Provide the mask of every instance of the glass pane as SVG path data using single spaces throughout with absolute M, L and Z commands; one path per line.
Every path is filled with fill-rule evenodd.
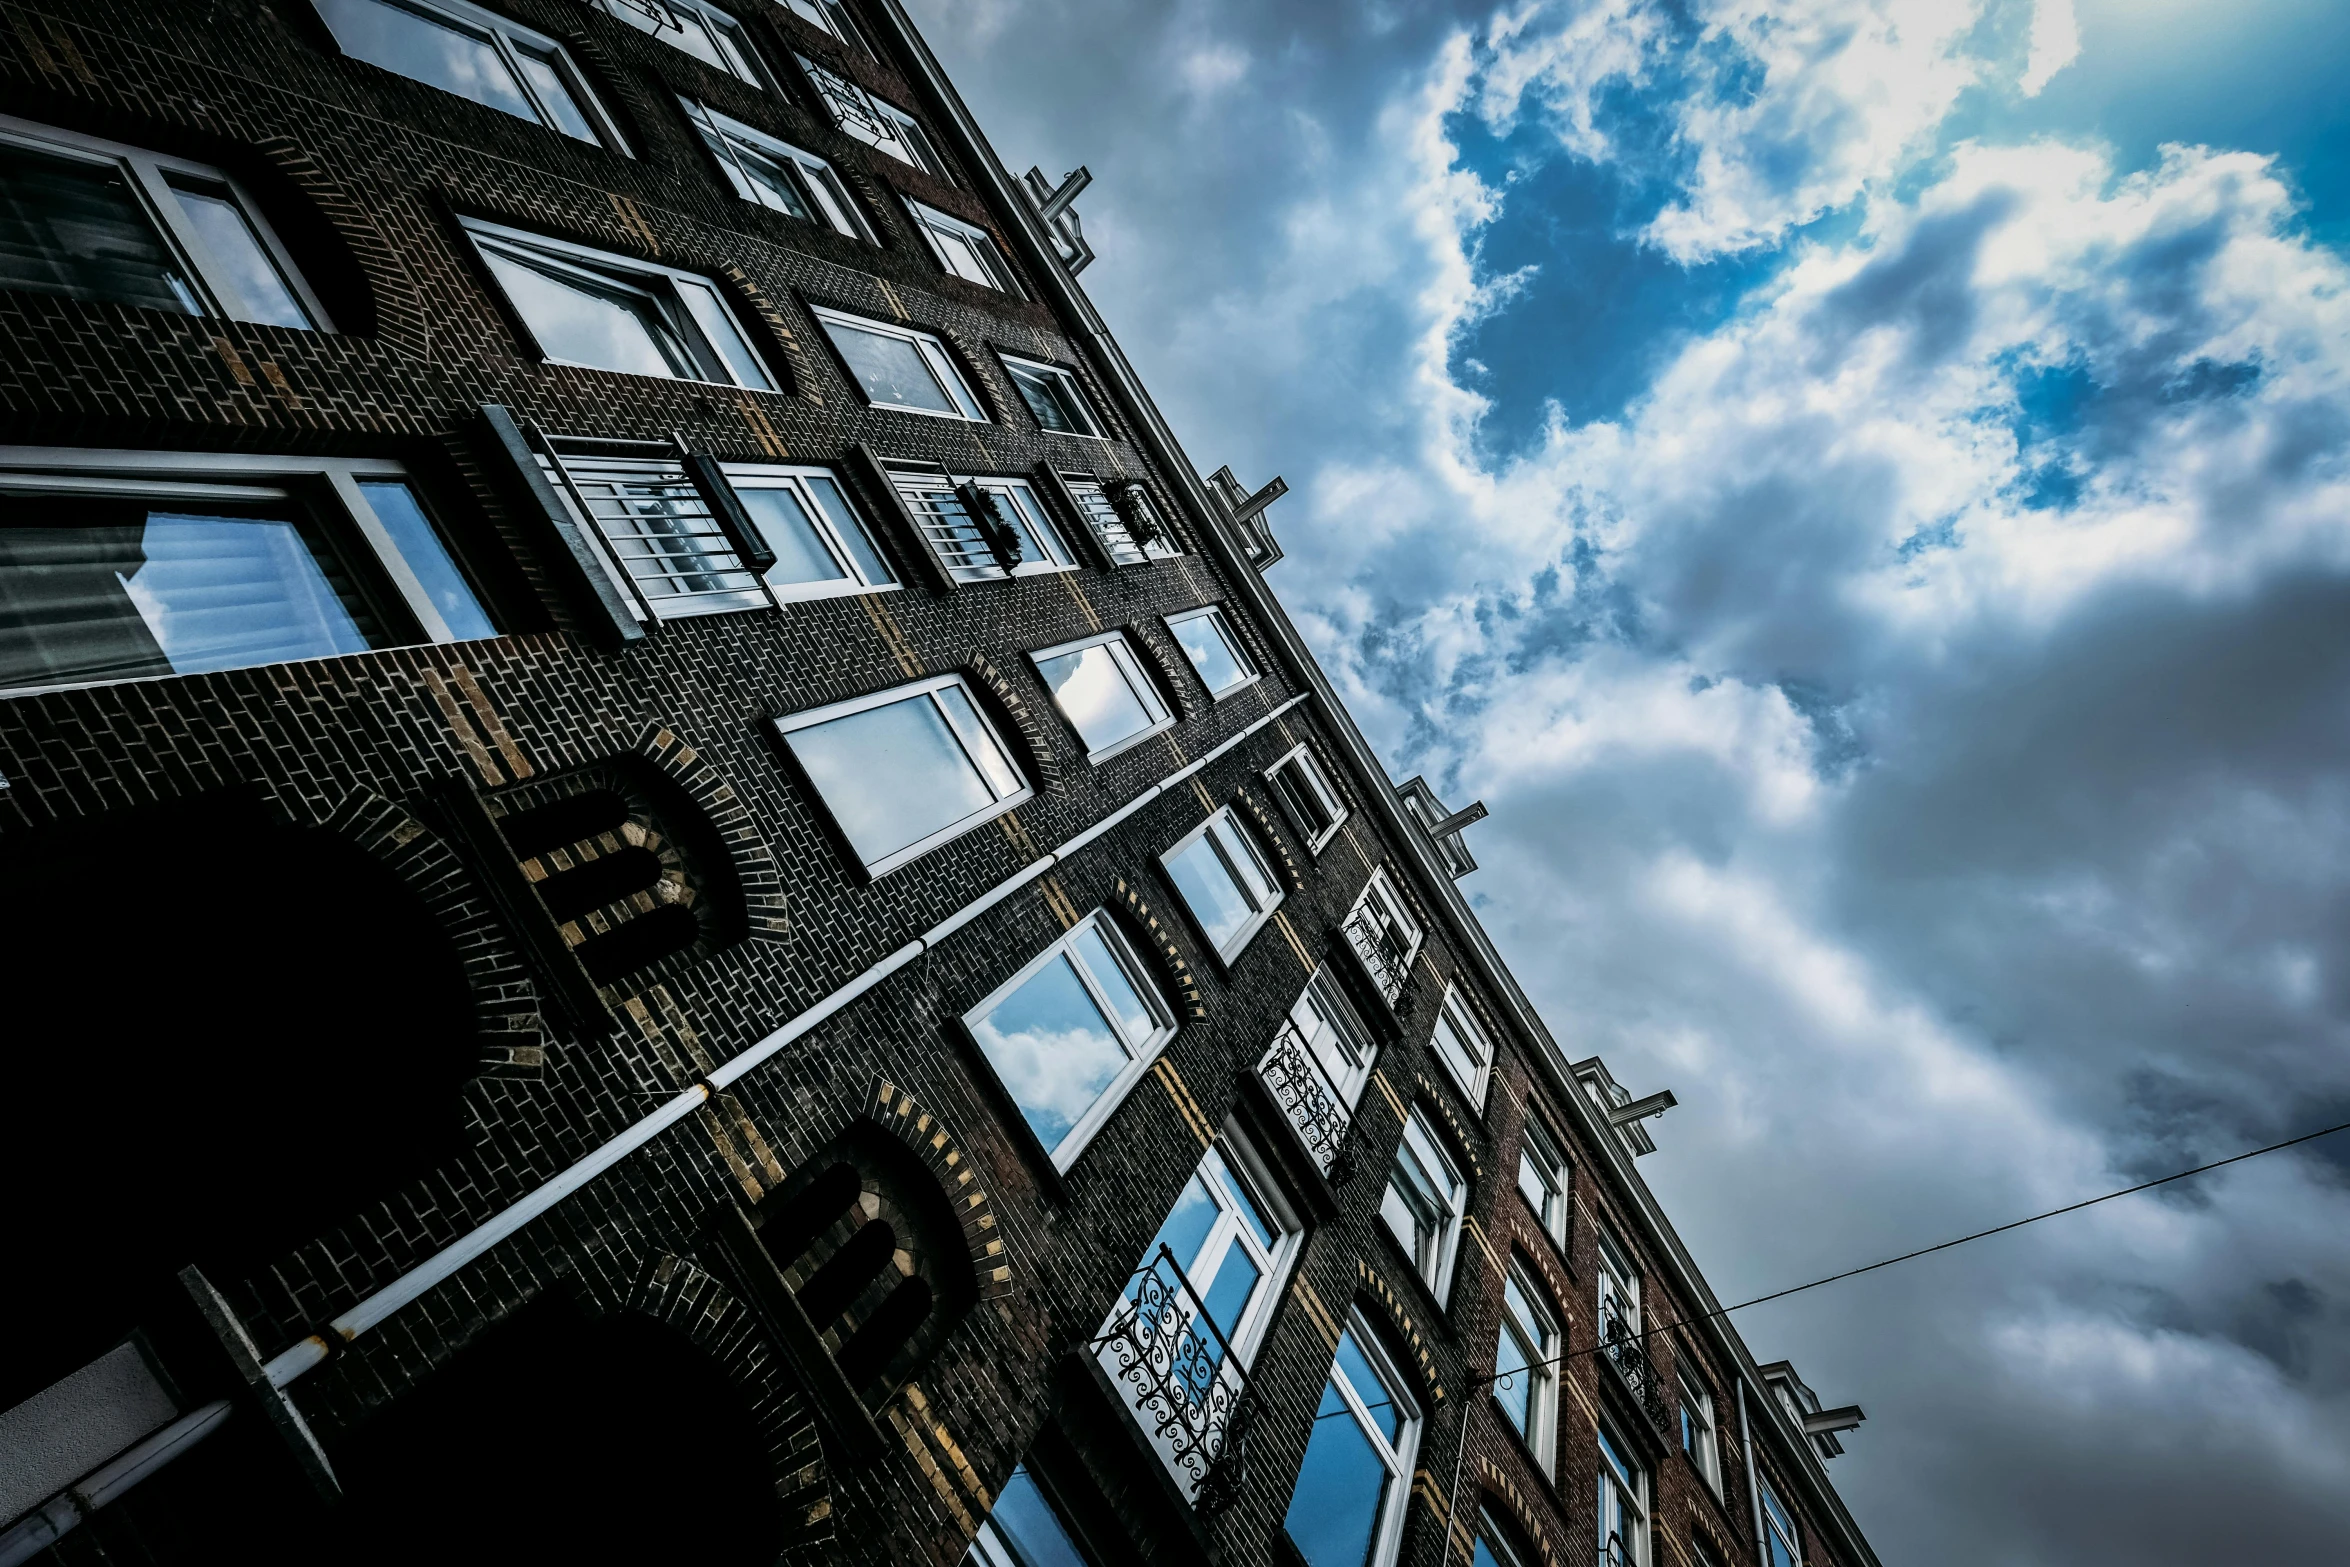
M 947 717 L 998 798 L 1003 798 L 1019 791 L 1022 786 L 1019 776 L 974 708 L 967 694 L 958 685 L 939 688 L 935 694 Z
M 1227 1248 L 1218 1265 L 1213 1282 L 1205 1287 L 1204 1304 L 1207 1316 L 1228 1340 L 1235 1332 L 1262 1277 L 1261 1271 L 1252 1258 L 1235 1243 Z M 1194 1277 L 1194 1285 L 1199 1288 L 1203 1282 Z
M 1007 368 L 1024 401 L 1044 429 L 1069 433 L 1084 433 L 1065 406 L 1055 378 L 1024 365 L 1008 364 Z
M 831 522 L 838 540 L 856 563 L 866 582 L 876 585 L 895 582 L 894 574 L 875 548 L 858 515 L 837 483 L 829 477 L 811 476 L 803 480 Z
M 1056 956 L 973 1025 L 974 1036 L 1032 1129 L 1048 1150 L 1056 1149 L 1129 1061 L 1125 1048 L 1080 981 L 1066 954 Z
M 1138 696 L 1108 644 L 1097 645 L 1039 661 L 1039 668 L 1063 713 L 1082 736 L 1090 751 L 1100 751 L 1151 729 L 1159 719 Z
M 768 582 L 783 585 L 842 580 L 849 576 L 824 543 L 822 532 L 795 490 L 788 487 L 754 487 L 737 484 L 737 494 L 778 561 L 766 574 Z
M 948 414 L 960 413 L 955 401 L 946 394 L 911 341 L 826 320 L 824 326 L 868 397 L 876 403 Z
M 700 379 L 701 372 L 686 347 L 662 319 L 651 297 L 614 283 L 602 285 L 578 274 L 549 269 L 485 243 L 481 252 L 547 357 L 607 370 L 669 378 Z
M 1264 1250 L 1270 1253 L 1278 1243 L 1280 1231 L 1269 1217 L 1248 1181 L 1235 1169 L 1227 1164 L 1220 1184 L 1244 1225 Z
M 843 716 L 788 734 L 792 749 L 861 859 L 870 864 L 988 808 L 994 798 L 953 737 L 935 705 L 924 695 Z
M 1213 846 L 1204 834 L 1167 863 L 1168 872 L 1213 945 L 1222 952 L 1256 914 Z
M 1538 1214 L 1547 1218 L 1550 1192 L 1546 1172 L 1530 1148 L 1522 1146 L 1519 1160 L 1518 1181 L 1519 1189 Z
M 801 162 L 800 170 L 806 182 L 806 194 L 823 210 L 825 222 L 836 231 L 851 237 L 863 237 L 863 227 L 852 215 L 853 203 L 831 167 L 816 163 Z
M 1476 1085 L 1482 1065 L 1481 1054 L 1473 1049 L 1456 1026 L 1451 1009 L 1447 1008 L 1440 1012 L 1434 1034 L 1434 1043 L 1461 1085 Z
M 674 279 L 673 284 L 708 343 L 714 348 L 736 384 L 755 390 L 774 389 L 762 362 L 747 342 L 711 285 L 688 279 Z
M 1098 924 L 1089 922 L 1075 933 L 1071 945 L 1110 1007 L 1111 1014 L 1129 1041 L 1141 1042 L 1157 1031 L 1158 1018 L 1139 991 L 1130 974 L 1101 933 Z
M 408 484 L 399 481 L 361 481 L 359 489 L 458 641 L 491 637 L 498 634 Z
M 1218 819 L 1211 828 L 1211 833 L 1221 845 L 1234 873 L 1246 888 L 1257 908 L 1268 907 L 1277 900 L 1266 872 L 1246 836 L 1229 817 Z
M 205 313 L 182 265 L 163 241 L 120 166 L 60 157 L 0 142 L 0 287 L 122 303 L 197 315 Z
M 1532 1356 L 1518 1334 L 1506 1323 L 1499 1334 L 1492 1389 L 1494 1397 L 1522 1436 L 1529 1433 L 1533 1407 L 1534 1376 L 1531 1369 Z
M 1334 1384 L 1327 1382 L 1283 1527 L 1310 1567 L 1363 1567 L 1373 1544 L 1391 1475 Z
M 996 492 L 1004 504 L 1009 516 L 1024 538 L 1023 565 L 1068 565 L 1068 552 L 1057 530 L 1043 513 L 1031 489 L 1022 484 L 1006 484 Z
M 319 9 L 346 54 L 536 123 L 540 117 L 488 36 L 378 0 L 319 0 Z
M 726 146 L 739 170 L 734 176 L 738 191 L 747 198 L 804 221 L 814 221 L 786 161 L 739 137 L 728 137 Z M 721 163 L 727 163 L 726 153 L 721 152 Z
M 998 1494 L 989 1522 L 1020 1567 L 1091 1567 L 1023 1465 L 1015 1471 Z
M 1156 1257 L 1161 1244 L 1171 1249 L 1177 1263 L 1195 1283 L 1200 1251 L 1208 1237 L 1221 1210 L 1201 1178 L 1195 1175 L 1187 1184 L 1145 1254 L 1145 1263 Z
M 1400 1439 L 1403 1415 L 1392 1394 L 1357 1342 L 1351 1328 L 1343 1332 L 1335 1354 L 1336 1365 L 1392 1443 Z
M 595 129 L 575 96 L 566 72 L 560 67 L 553 53 L 517 45 L 516 56 L 522 75 L 536 95 L 541 108 L 557 129 L 573 138 L 592 143 L 601 143 Z
M 1246 681 L 1249 672 L 1238 659 L 1217 625 L 1217 615 L 1209 614 L 1178 621 L 1171 628 L 1210 692 L 1220 692 Z
M 248 217 L 225 188 L 173 179 L 169 182 L 203 247 L 221 274 L 216 280 L 227 296 L 222 303 L 239 319 L 287 327 L 312 328 L 313 322 L 288 285 Z
M 930 231 L 940 251 L 946 270 L 962 279 L 991 288 L 1000 286 L 995 272 L 981 252 L 980 242 L 954 229 L 933 225 Z
M 292 516 L 232 508 L 153 507 L 141 502 L 42 497 L 9 500 L 0 512 L 0 688 L 207 671 L 363 651 L 380 641 L 357 595 L 331 556 L 315 552 Z

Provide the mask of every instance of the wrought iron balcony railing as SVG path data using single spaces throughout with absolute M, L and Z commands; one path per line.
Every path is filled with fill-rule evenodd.
M 1250 1401 L 1247 1373 L 1168 1248 L 1164 1245 L 1132 1276 L 1119 1304 L 1090 1347 L 1112 1386 L 1131 1400 L 1134 1419 L 1181 1490 L 1201 1515 L 1214 1515 L 1237 1498 L 1243 1475 Z
M 1334 1184 L 1344 1184 L 1355 1173 L 1345 1144 L 1352 1117 L 1345 1100 L 1295 1024 L 1286 1020 L 1257 1068 L 1258 1075 L 1303 1142 L 1316 1167 Z
M 1660 1433 L 1669 1436 L 1671 1419 L 1657 1367 L 1646 1351 L 1638 1334 L 1620 1315 L 1611 1311 L 1601 1322 L 1602 1356 L 1623 1379 L 1634 1399 L 1648 1415 Z
M 1631 1546 L 1621 1532 L 1611 1532 L 1601 1546 L 1599 1567 L 1638 1567 L 1638 1562 Z
M 1392 930 L 1375 922 L 1364 908 L 1358 908 L 1346 921 L 1344 929 L 1349 945 L 1362 962 L 1372 980 L 1391 1007 L 1398 1003 L 1408 977 L 1406 961 L 1408 955 L 1398 944 Z

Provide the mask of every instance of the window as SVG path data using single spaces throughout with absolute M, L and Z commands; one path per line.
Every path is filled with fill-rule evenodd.
M 764 607 L 774 602 L 758 574 L 741 558 L 681 460 L 675 457 L 566 457 L 556 460 L 542 453 L 539 462 L 576 520 L 588 525 L 607 571 L 639 620 L 662 620 Z
M 1099 438 L 1103 431 L 1075 375 L 1066 368 L 999 355 L 1017 391 L 1043 430 Z
M 1759 1490 L 1765 1528 L 1766 1567 L 1801 1567 L 1803 1558 L 1797 1526 L 1767 1479 L 1760 1479 Z
M 250 201 L 225 175 L 204 165 L 0 117 L 0 287 L 295 328 L 324 327 L 325 316 Z
M 1481 1508 L 1477 1535 L 1470 1567 L 1526 1567 L 1530 1559 L 1512 1543 L 1512 1535 L 1490 1508 Z
M 849 844 L 870 873 L 883 874 L 1026 801 L 1033 794 L 991 721 L 977 708 L 960 676 L 947 675 L 775 720 L 787 744 Z
M 752 86 L 765 89 L 771 86 L 738 19 L 700 0 L 601 0 L 602 7 L 611 15 Z
M 1474 1109 L 1482 1110 L 1493 1060 L 1493 1046 L 1478 1023 L 1458 986 L 1445 993 L 1432 1037 L 1432 1046 Z
M 1309 851 L 1317 853 L 1328 843 L 1348 814 L 1308 745 L 1302 743 L 1274 763 L 1264 774 L 1282 807 L 1306 841 Z
M 867 47 L 843 0 L 787 0 L 788 7 L 796 15 L 844 42 L 858 47 Z
M 1248 1150 L 1228 1134 L 1219 1147 L 1208 1149 L 1145 1253 L 1145 1267 L 1164 1245 L 1188 1282 L 1199 1308 L 1244 1367 L 1250 1360 L 1276 1308 L 1284 1277 L 1303 1237 L 1302 1225 L 1270 1198 L 1273 1188 L 1264 1180 Z
M 468 218 L 462 220 L 482 257 L 543 356 L 550 361 L 638 375 L 729 384 L 768 392 L 775 384 L 715 285 L 705 277 Z
M 1709 1486 L 1719 1493 L 1721 1487 L 1718 1436 L 1714 1400 L 1709 1390 L 1683 1370 L 1680 1377 L 1680 1431 L 1682 1448 Z
M 0 448 L 0 690 L 23 690 L 238 668 L 422 642 L 448 642 L 497 634 L 405 471 L 386 461 L 91 450 Z
M 873 405 L 944 418 L 983 422 L 987 419 L 943 343 L 935 335 L 816 307 L 814 313 L 857 383 Z
M 1088 748 L 1088 761 L 1098 762 L 1174 725 L 1173 717 L 1121 632 L 1111 632 L 1030 654 L 1061 712 Z
M 1177 1028 L 1174 1018 L 1105 911 L 1096 910 L 1029 963 L 964 1017 L 971 1034 L 1058 1170 L 1066 1171 Z
M 1105 484 L 1090 477 L 1063 475 L 1063 483 L 1113 566 L 1135 565 L 1180 555 L 1180 547 L 1142 484 L 1128 479 Z
M 964 1560 L 963 1567 L 1092 1567 L 1092 1559 L 1078 1546 L 1070 1530 L 1024 1465 L 1018 1467 L 996 1496 L 993 1511 L 981 1526 Z
M 1374 872 L 1346 919 L 1344 929 L 1350 945 L 1390 1005 L 1399 999 L 1422 940 L 1421 929 L 1394 889 L 1382 868 Z
M 1218 607 L 1213 605 L 1167 617 L 1166 623 L 1212 696 L 1217 699 L 1258 679 L 1259 674 Z
M 1514 1258 L 1505 1278 L 1504 1310 L 1497 1344 L 1493 1395 L 1545 1474 L 1553 1468 L 1561 1339 L 1557 1316 Z
M 951 173 L 925 130 L 911 115 L 871 94 L 839 74 L 800 55 L 799 63 L 843 132 L 944 182 L 952 183 Z
M 956 277 L 1018 297 L 1025 297 L 997 241 L 988 231 L 909 198 L 905 203 L 943 270 Z
M 1275 909 L 1282 897 L 1262 856 L 1230 807 L 1221 808 L 1162 856 L 1162 863 L 1193 917 L 1221 959 L 1229 966 Z
M 1538 1218 L 1545 1233 L 1562 1249 L 1566 1247 L 1568 1215 L 1567 1164 L 1556 1140 L 1539 1117 L 1529 1114 L 1520 1140 L 1517 1187 Z
M 1409 1113 L 1379 1212 L 1439 1304 L 1447 1298 L 1468 1195 L 1467 1185 L 1449 1156 L 1430 1132 L 1417 1105 Z
M 1600 1337 L 1604 1341 L 1623 1335 L 1637 1336 L 1640 1330 L 1639 1276 L 1633 1269 L 1622 1246 L 1608 1233 L 1601 1231 L 1598 1236 L 1597 1317 Z
M 819 223 L 849 237 L 869 241 L 873 238 L 835 170 L 826 160 L 766 134 L 691 99 L 680 98 L 683 111 L 740 197 L 807 222 Z
M 1010 575 L 1033 575 L 1075 569 L 1068 548 L 1026 480 L 992 476 L 956 476 L 925 464 L 893 463 L 888 466 L 893 486 L 942 569 L 957 583 L 1000 579 Z
M 809 599 L 897 586 L 897 580 L 835 474 L 826 468 L 729 464 L 723 469 L 749 517 L 777 558 L 764 580 L 777 599 Z
M 1645 1468 L 1628 1456 L 1631 1450 L 1603 1424 L 1598 1431 L 1599 1453 L 1597 1532 L 1599 1547 L 1599 1567 L 1647 1567 L 1648 1477 Z
M 319 12 L 343 51 L 352 57 L 590 143 L 626 153 L 625 144 L 561 46 L 478 7 L 451 0 L 316 0 Z
M 1339 1099 L 1350 1109 L 1357 1103 L 1378 1050 L 1352 1006 L 1347 1001 L 1338 980 L 1326 964 L 1318 968 L 1290 1010 L 1290 1020 Z
M 1284 1522 L 1285 1532 L 1309 1567 L 1389 1567 L 1399 1552 L 1408 1481 L 1419 1438 L 1420 1412 L 1403 1379 L 1359 1314 L 1354 1314 L 1339 1340 Z

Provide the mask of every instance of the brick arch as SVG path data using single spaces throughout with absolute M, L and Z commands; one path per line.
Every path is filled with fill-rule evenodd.
M 1022 749 L 1040 794 L 1059 795 L 1067 790 L 1067 781 L 1059 759 L 1026 693 L 1008 678 L 984 654 L 974 651 L 968 656 L 961 671 L 1010 731 L 1009 738 Z
M 1468 1127 L 1454 1109 L 1451 1093 L 1438 1087 L 1427 1073 L 1416 1074 L 1415 1105 L 1430 1112 L 1430 1118 L 1447 1144 L 1448 1151 L 1461 1161 L 1472 1186 L 1483 1180 L 1482 1163 L 1475 1150 L 1475 1142 Z
M 1188 720 L 1210 710 L 1213 704 L 1188 661 L 1174 645 L 1162 619 L 1156 616 L 1143 616 L 1129 622 L 1125 628 L 1132 640 L 1139 645 L 1150 660 L 1161 688 L 1172 698 L 1179 717 Z
M 1271 846 L 1280 860 L 1284 879 L 1293 893 L 1303 894 L 1307 889 L 1306 877 L 1290 850 L 1290 841 L 1285 822 L 1257 795 L 1245 787 L 1236 790 L 1235 799 L 1240 809 L 1256 823 L 1260 839 Z
M 1430 1413 L 1447 1398 L 1438 1377 L 1428 1345 L 1403 1297 L 1364 1257 L 1356 1258 L 1358 1287 L 1351 1301 L 1379 1326 L 1394 1360 L 1412 1374 L 1417 1384 L 1415 1390 L 1426 1402 Z
M 1117 879 L 1114 905 L 1127 935 L 1146 957 L 1181 1013 L 1191 1020 L 1207 1017 L 1200 985 L 1171 930 L 1152 911 L 1138 883 L 1122 875 Z
M 682 740 L 671 726 L 657 723 L 648 726 L 635 743 L 633 752 L 673 782 L 700 810 L 708 826 L 723 846 L 733 872 L 745 924 L 745 934 L 755 939 L 782 940 L 791 932 L 783 880 L 776 858 L 740 794 L 701 751 Z
M 908 1148 L 939 1184 L 957 1218 L 973 1270 L 978 1302 L 1009 1297 L 1014 1287 L 1014 1267 L 997 1224 L 991 1199 L 972 1164 L 941 1116 L 925 1108 L 908 1092 L 886 1078 L 877 1078 L 863 1100 L 865 1108 L 856 1119 L 878 1127 Z
M 1475 1492 L 1469 1500 L 1469 1506 L 1487 1505 L 1504 1516 L 1523 1542 L 1530 1543 L 1546 1567 L 1558 1567 L 1560 1556 L 1541 1517 L 1541 1509 L 1532 1503 L 1507 1472 L 1488 1455 L 1481 1453 L 1478 1458 Z M 1472 1517 L 1464 1520 L 1472 1530 L 1476 1527 Z
M 371 208 L 321 165 L 296 139 L 281 134 L 262 138 L 254 144 L 279 175 L 305 197 L 345 246 L 367 291 L 371 336 L 412 357 L 424 359 L 430 354 L 430 320 L 422 292 L 399 247 L 391 243 L 373 217 Z

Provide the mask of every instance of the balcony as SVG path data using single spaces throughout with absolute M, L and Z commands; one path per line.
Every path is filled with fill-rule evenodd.
M 1245 1369 L 1205 1309 L 1169 1248 L 1163 1245 L 1131 1278 L 1119 1303 L 1091 1347 L 1099 1367 L 1130 1409 L 1138 1428 L 1165 1465 L 1178 1490 L 1203 1518 L 1224 1510 L 1238 1495 L 1244 1469 L 1249 1386 Z
M 1653 1360 L 1648 1355 L 1636 1330 L 1627 1324 L 1620 1315 L 1610 1312 L 1601 1323 L 1601 1357 L 1613 1367 L 1638 1405 L 1646 1413 L 1660 1434 L 1670 1436 L 1671 1418 L 1665 1400 L 1661 1377 Z
M 1344 1185 L 1354 1174 L 1351 1158 L 1344 1147 L 1352 1116 L 1345 1100 L 1295 1024 L 1287 1020 L 1256 1068 L 1259 1078 L 1300 1139 L 1318 1170 L 1334 1185 Z
M 1398 1008 L 1408 979 L 1408 953 L 1402 946 L 1394 929 L 1373 919 L 1365 907 L 1359 906 L 1346 920 L 1343 930 L 1350 949 L 1359 960 L 1370 979 L 1390 1008 Z

